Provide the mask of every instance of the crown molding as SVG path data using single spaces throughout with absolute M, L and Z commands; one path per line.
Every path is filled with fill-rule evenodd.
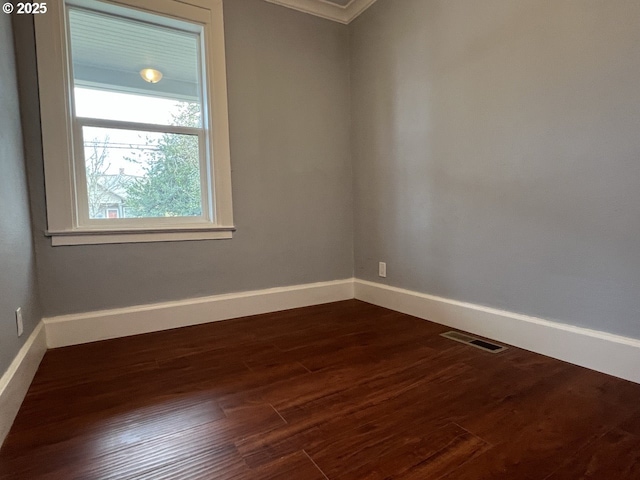
M 306 13 L 344 24 L 348 24 L 356 18 L 377 0 L 351 0 L 347 5 L 343 6 L 337 5 L 325 0 L 265 0 L 265 1 Z

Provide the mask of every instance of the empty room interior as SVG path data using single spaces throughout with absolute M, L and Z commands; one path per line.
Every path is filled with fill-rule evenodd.
M 0 336 L 0 479 L 88 479 L 513 480 L 640 479 L 640 1 L 632 0 L 49 0 L 35 3 L 7 1 L 0 16 Z

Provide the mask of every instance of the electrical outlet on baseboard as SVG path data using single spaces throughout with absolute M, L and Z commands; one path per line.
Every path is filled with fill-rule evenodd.
M 15 312 L 16 318 L 17 333 L 18 337 L 22 337 L 24 330 L 23 323 L 22 310 L 20 306 Z
M 384 262 L 379 262 L 379 276 L 384 278 L 385 277 L 387 276 L 386 269 L 386 263 Z

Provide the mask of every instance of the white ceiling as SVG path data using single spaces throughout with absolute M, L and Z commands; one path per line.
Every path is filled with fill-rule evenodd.
M 195 34 L 188 33 L 127 19 L 103 15 L 99 13 L 75 8 L 71 8 L 69 14 L 74 79 L 77 85 L 90 86 L 176 98 L 194 99 L 198 97 L 198 76 L 199 40 Z M 138 73 L 145 68 L 153 68 L 162 72 L 164 76 L 162 82 L 155 84 L 146 83 Z
M 268 2 L 276 4 L 345 24 L 350 23 L 376 1 L 374 0 L 265 0 Z

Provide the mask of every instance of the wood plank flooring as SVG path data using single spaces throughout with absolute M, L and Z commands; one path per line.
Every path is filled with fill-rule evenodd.
M 190 479 L 377 480 L 381 479 L 512 480 L 640 479 L 640 386 L 512 347 L 495 355 L 440 337 L 445 327 L 354 300 L 48 351 L 0 454 L 0 479 Z

